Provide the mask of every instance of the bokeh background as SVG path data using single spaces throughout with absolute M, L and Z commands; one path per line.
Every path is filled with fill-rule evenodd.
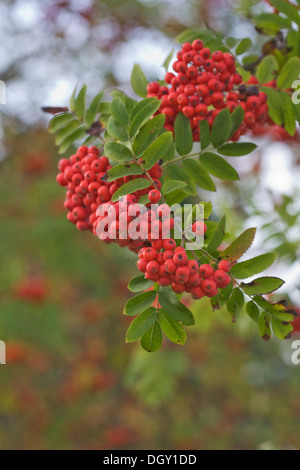
M 125 337 L 128 321 L 121 312 L 128 295 L 127 285 L 129 278 L 137 274 L 133 255 L 116 247 L 103 247 L 96 237 L 78 231 L 66 221 L 63 205 L 64 193 L 55 181 L 58 157 L 52 138 L 47 132 L 48 117 L 39 110 L 44 105 L 65 106 L 76 83 L 87 83 L 90 97 L 104 88 L 109 90 L 116 87 L 131 93 L 128 85 L 132 66 L 136 62 L 142 66 L 149 80 L 163 77 L 162 63 L 174 46 L 174 37 L 188 27 L 212 27 L 236 38 L 251 35 L 259 48 L 264 38 L 255 33 L 250 16 L 266 7 L 264 1 L 197 0 L 42 0 L 2 0 L 0 7 L 0 79 L 6 82 L 7 103 L 0 106 L 0 199 L 1 207 L 0 230 L 0 338 L 7 344 L 7 365 L 0 368 L 0 449 L 300 449 L 300 403 L 299 399 L 300 367 L 291 363 L 291 341 L 264 343 L 259 337 L 256 326 L 244 314 L 234 326 L 228 314 L 222 311 L 212 312 L 205 300 L 191 305 L 197 320 L 196 328 L 190 329 L 185 347 L 166 344 L 160 352 L 149 355 L 136 345 L 125 345 Z M 243 181 L 221 185 L 217 196 L 202 191 L 201 200 L 212 200 L 216 205 L 215 218 L 226 213 L 230 234 L 235 235 L 247 227 L 257 225 L 260 231 L 251 254 L 275 249 L 279 259 L 272 269 L 272 274 L 284 277 L 287 283 L 280 292 L 295 307 L 300 306 L 299 279 L 299 142 L 274 135 L 260 138 L 260 151 L 238 162 Z

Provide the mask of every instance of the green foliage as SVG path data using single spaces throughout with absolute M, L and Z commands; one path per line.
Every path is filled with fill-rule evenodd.
M 134 92 L 140 97 L 145 98 L 147 94 L 147 90 L 146 89 L 148 82 L 148 81 L 139 65 L 135 64 L 132 71 L 131 78 L 130 83 L 131 81 L 131 86 Z
M 146 122 L 140 129 L 133 142 L 133 150 L 136 156 L 142 155 L 149 146 L 155 139 L 160 133 L 164 124 L 165 120 L 165 114 L 159 114 Z
M 184 305 L 179 301 L 175 293 L 169 288 L 161 288 L 159 294 L 159 302 L 164 311 L 171 315 L 174 320 L 180 321 L 183 325 L 190 326 L 195 324 L 194 316 L 190 310 Z
M 261 61 L 257 68 L 256 73 L 257 78 L 260 83 L 266 83 L 275 78 L 275 73 L 277 72 L 279 67 L 276 58 L 272 55 L 266 55 Z
M 108 171 L 108 181 L 114 181 L 114 180 L 125 176 L 132 175 L 139 175 L 143 174 L 143 171 L 139 165 L 135 163 L 129 164 L 123 163 L 125 164 L 120 164 L 113 167 Z
M 153 98 L 146 98 L 135 105 L 132 110 L 130 116 L 129 137 L 134 138 L 140 129 L 152 116 L 158 109 L 160 105 L 160 100 Z
M 154 352 L 158 350 L 161 346 L 162 342 L 162 333 L 161 328 L 157 321 L 155 321 L 155 322 L 147 332 L 142 336 L 141 341 L 141 345 L 146 351 L 150 352 Z
M 232 126 L 231 121 L 230 112 L 228 108 L 225 108 L 219 113 L 215 119 L 212 129 L 211 136 L 211 140 L 214 147 L 217 148 L 226 142 L 230 138 Z
M 167 195 L 168 194 L 178 189 L 180 189 L 186 187 L 187 184 L 183 181 L 177 180 L 167 180 L 164 184 L 162 188 L 163 194 Z
M 163 331 L 167 337 L 170 341 L 177 344 L 184 345 L 186 338 L 186 333 L 184 329 L 181 324 L 170 315 L 163 310 L 161 308 L 158 313 L 158 321 Z
M 298 57 L 291 57 L 284 65 L 281 70 L 278 76 L 277 83 L 278 88 L 283 89 L 283 90 L 291 88 L 293 82 L 298 79 L 300 72 L 300 62 Z
M 208 152 L 201 155 L 200 161 L 204 168 L 212 175 L 224 180 L 231 181 L 239 180 L 239 177 L 235 169 L 226 161 L 218 155 L 210 152 Z
M 133 160 L 133 155 L 129 148 L 123 144 L 118 143 L 118 142 L 109 141 L 105 144 L 104 151 L 106 156 L 110 159 L 119 162 L 129 162 Z
M 155 308 L 151 307 L 138 315 L 132 322 L 127 330 L 126 339 L 127 342 L 131 342 L 139 340 L 154 324 L 157 316 Z
M 200 133 L 200 138 L 201 148 L 202 150 L 207 148 L 210 144 L 211 142 L 209 125 L 207 120 L 202 120 L 204 121 L 200 121 L 199 125 Z
M 183 167 L 189 178 L 197 184 L 201 188 L 212 192 L 216 191 L 215 185 L 208 173 L 202 165 L 197 161 L 193 159 L 187 159 L 183 161 Z
M 165 132 L 156 138 L 149 146 L 143 155 L 143 160 L 146 171 L 147 170 L 151 169 L 157 161 L 158 162 L 161 158 L 162 160 L 169 149 L 173 141 L 173 137 L 171 132 Z
M 300 17 L 298 9 L 295 6 L 288 2 L 284 0 L 270 0 L 270 3 L 281 13 L 282 13 L 288 18 L 299 26 L 300 26 Z
M 145 290 L 146 290 L 152 286 L 153 285 L 153 281 L 146 279 L 144 275 L 140 275 L 131 279 L 128 285 L 128 289 L 132 292 L 139 292 Z
M 242 39 L 237 47 L 236 46 L 235 53 L 236 55 L 240 55 L 244 53 L 250 48 L 251 48 L 252 44 L 252 43 L 251 39 L 247 38 L 243 38 L 245 39 Z
M 154 291 L 149 291 L 144 293 L 143 293 L 136 296 L 128 300 L 126 304 L 124 309 L 124 313 L 125 315 L 134 316 L 138 315 L 152 305 L 155 300 L 158 294 Z
M 179 113 L 176 118 L 174 125 L 175 141 L 175 146 L 177 151 L 179 155 L 186 155 L 190 153 L 193 147 L 193 142 L 192 131 L 189 119 L 181 113 Z
M 119 198 L 126 195 L 131 194 L 139 190 L 145 189 L 152 185 L 152 182 L 145 178 L 139 178 L 134 180 L 133 180 L 121 186 L 113 195 L 111 200 L 114 202 L 118 201 Z
M 209 253 L 214 253 L 219 247 L 223 241 L 226 233 L 226 221 L 224 216 L 219 222 L 215 230 L 210 239 L 208 244 L 207 249 Z
M 228 143 L 218 148 L 218 152 L 223 155 L 227 156 L 236 157 L 244 156 L 249 154 L 253 152 L 257 147 L 257 145 L 253 143 L 245 142 L 237 142 L 233 143 Z
M 233 290 L 231 295 L 227 302 L 227 309 L 230 315 L 231 315 L 234 322 L 238 319 L 237 318 L 241 312 L 244 305 L 244 295 L 241 289 L 237 288 L 233 289 Z
M 276 257 L 274 253 L 269 253 L 267 254 L 261 255 L 243 262 L 238 263 L 234 265 L 231 269 L 231 273 L 235 278 L 239 279 L 243 279 L 248 278 L 265 270 L 274 263 Z
M 241 285 L 244 291 L 247 295 L 256 295 L 269 294 L 280 288 L 284 283 L 285 282 L 281 279 L 273 277 L 260 277 L 262 278 L 258 278 L 247 284 L 242 283 Z
M 253 242 L 256 232 L 256 228 L 250 228 L 245 231 L 224 250 L 219 256 L 223 259 L 227 259 L 231 263 L 237 260 L 242 257 L 245 252 L 249 249 Z

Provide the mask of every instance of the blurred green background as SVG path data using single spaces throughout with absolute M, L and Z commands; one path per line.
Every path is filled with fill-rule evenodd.
M 131 67 L 135 61 L 142 64 L 150 80 L 162 76 L 161 64 L 172 48 L 174 36 L 186 28 L 206 25 L 237 36 L 251 30 L 251 23 L 240 15 L 263 7 L 264 2 L 232 2 L 225 0 L 196 1 L 114 0 L 47 1 L 15 0 L 2 2 L 0 9 L 0 26 L 2 33 L 0 76 L 7 86 L 7 104 L 0 106 L 1 130 L 0 195 L 1 207 L 0 230 L 0 337 L 7 345 L 7 365 L 0 366 L 0 449 L 300 449 L 300 403 L 299 399 L 300 367 L 291 365 L 291 343 L 263 342 L 245 314 L 236 325 L 223 311 L 212 312 L 205 300 L 191 305 L 198 324 L 188 331 L 188 340 L 184 348 L 166 343 L 160 352 L 149 355 L 133 344 L 124 344 L 128 320 L 121 312 L 128 295 L 127 284 L 130 277 L 138 274 L 133 255 L 114 246 L 103 246 L 94 235 L 79 232 L 67 221 L 63 206 L 64 192 L 55 182 L 58 157 L 52 138 L 47 132 L 47 118 L 39 111 L 42 105 L 67 105 L 68 97 L 76 82 L 87 82 L 91 93 L 117 86 L 127 91 Z M 227 214 L 231 234 L 254 222 L 260 227 L 265 223 L 267 232 L 262 231 L 254 250 L 276 249 L 279 257 L 274 275 L 285 273 L 289 281 L 285 293 L 295 305 L 299 299 L 299 229 L 299 208 L 296 204 L 299 186 L 298 143 L 271 143 L 263 139 L 261 152 L 241 164 L 243 183 L 224 184 L 214 201 L 219 211 Z M 276 182 L 281 175 L 287 175 L 279 189 Z M 207 200 L 213 196 L 204 192 L 201 196 Z

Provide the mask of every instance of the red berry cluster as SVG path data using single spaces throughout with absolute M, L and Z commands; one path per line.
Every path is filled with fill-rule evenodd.
M 138 204 L 138 194 L 131 194 L 114 203 L 110 202 L 102 205 L 97 213 L 98 216 L 94 224 L 94 233 L 103 241 L 107 243 L 115 242 L 123 247 L 126 246 L 133 251 L 137 252 L 143 247 L 150 247 L 152 242 L 162 237 L 170 236 L 170 232 L 174 227 L 174 221 L 170 214 L 170 207 L 165 204 L 157 205 L 161 198 L 161 194 L 159 190 L 150 188 L 148 195 L 149 202 L 146 205 Z M 150 172 L 155 173 L 158 166 L 154 166 Z
M 161 286 L 171 286 L 176 295 L 186 292 L 190 293 L 194 299 L 199 299 L 205 297 L 213 297 L 218 294 L 218 288 L 224 288 L 230 284 L 231 278 L 228 274 L 230 267 L 229 263 L 225 260 L 221 261 L 216 270 L 211 264 L 204 264 L 200 266 L 196 260 L 189 259 L 185 248 L 176 246 L 175 240 L 171 239 L 152 241 L 152 246 L 142 248 L 139 253 L 139 260 L 137 264 L 139 270 L 144 273 L 146 278 L 156 282 Z
M 147 87 L 148 97 L 157 97 L 162 101 L 158 113 L 163 113 L 166 117 L 165 128 L 174 131 L 174 122 L 179 111 L 189 118 L 192 128 L 194 141 L 199 141 L 200 134 L 199 129 L 199 122 L 206 119 L 211 127 L 216 117 L 224 107 L 228 107 L 231 113 L 240 105 L 245 111 L 244 121 L 231 140 L 237 140 L 250 129 L 265 122 L 268 110 L 266 93 L 260 92 L 257 87 L 244 85 L 241 75 L 236 72 L 235 58 L 231 54 L 218 51 L 213 52 L 205 46 L 202 40 L 198 39 L 191 43 L 184 43 L 177 54 L 177 59 L 172 66 L 175 73 L 167 72 L 165 76 L 165 81 L 169 86 L 163 86 L 156 82 L 149 83 Z
M 111 221 L 104 231 L 112 234 L 116 231 L 116 236 L 108 238 L 103 237 L 107 243 L 113 241 L 122 246 L 127 246 L 134 251 L 138 252 L 148 238 L 136 240 L 126 239 L 122 237 L 129 224 L 135 218 L 129 214 L 133 213 L 140 197 L 148 194 L 150 200 L 149 204 L 158 202 L 161 197 L 160 191 L 161 185 L 160 178 L 162 174 L 161 166 L 157 163 L 149 170 L 149 174 L 155 184 L 145 189 L 139 190 L 123 199 L 122 201 L 113 203 L 111 199 L 114 193 L 124 184 L 136 178 L 148 178 L 148 175 L 135 175 L 122 177 L 111 182 L 107 182 L 107 172 L 111 167 L 106 156 L 100 156 L 99 148 L 81 146 L 76 153 L 69 158 L 60 160 L 58 166 L 60 172 L 57 177 L 57 182 L 62 186 L 68 187 L 64 207 L 69 211 L 67 217 L 69 221 L 75 224 L 79 230 L 90 230 L 97 234 L 97 226 L 103 219 L 111 216 Z M 97 215 L 98 207 L 103 208 L 103 216 Z M 151 215 L 148 210 L 144 218 L 151 221 Z M 136 216 L 141 215 L 137 209 Z
M 66 209 L 69 211 L 67 217 L 69 221 L 76 225 L 79 230 L 92 230 L 96 211 L 99 205 L 104 203 L 110 200 L 114 190 L 113 184 L 105 181 L 105 177 L 108 169 L 110 168 L 109 161 L 106 156 L 100 156 L 99 148 L 95 147 L 88 148 L 82 145 L 73 156 L 68 159 L 61 159 L 58 164 L 58 168 L 60 172 L 57 176 L 57 182 L 62 186 L 67 187 L 66 199 L 64 204 Z

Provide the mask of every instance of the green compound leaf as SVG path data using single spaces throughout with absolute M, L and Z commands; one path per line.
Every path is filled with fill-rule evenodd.
M 127 126 L 129 119 L 128 111 L 127 110 L 124 103 L 120 97 L 116 97 L 112 100 L 111 105 L 111 113 L 116 122 L 124 126 Z
M 128 135 L 126 127 L 125 127 L 117 122 L 113 117 L 114 116 L 110 116 L 107 122 L 106 130 L 111 137 L 122 142 L 127 142 L 128 140 Z
M 86 126 L 81 126 L 81 127 L 77 129 L 63 141 L 59 148 L 59 154 L 63 154 L 64 153 L 70 148 L 73 143 L 86 137 Z
M 164 311 L 168 313 L 174 319 L 181 322 L 184 325 L 190 326 L 195 324 L 195 320 L 193 315 L 191 311 L 184 305 L 179 301 L 175 293 L 169 288 L 160 288 L 159 297 L 159 302 Z
M 131 279 L 128 285 L 128 289 L 132 292 L 139 292 L 145 290 L 153 286 L 153 281 L 146 279 L 144 275 L 140 275 Z
M 88 126 L 91 126 L 95 121 L 97 115 L 100 111 L 100 105 L 102 101 L 104 94 L 104 92 L 102 92 L 95 96 L 86 112 L 85 117 L 85 121 Z
M 165 122 L 165 114 L 160 114 L 148 120 L 140 129 L 134 140 L 132 148 L 135 155 L 139 156 L 144 153 L 149 146 L 156 138 L 160 133 L 163 126 Z
M 220 156 L 213 153 L 207 152 L 200 156 L 200 161 L 203 166 L 208 172 L 214 176 L 218 177 L 220 179 L 230 181 L 234 181 L 239 180 L 239 176 L 236 170 L 226 161 Z
M 84 85 L 83 86 L 79 92 L 77 98 L 75 98 L 74 111 L 76 115 L 79 119 L 83 119 L 84 117 L 85 112 L 86 100 L 87 87 L 88 86 Z
M 174 54 L 174 49 L 172 49 L 170 53 L 168 55 L 164 61 L 162 65 L 165 69 L 166 73 L 168 70 L 169 66 Z
M 229 143 L 222 146 L 218 149 L 218 152 L 223 155 L 228 156 L 235 157 L 239 157 L 247 155 L 253 152 L 257 147 L 257 145 L 252 143 L 246 142 L 239 143 L 237 142 L 235 143 Z
M 269 341 L 271 339 L 272 335 L 271 327 L 270 326 L 271 322 L 271 318 L 269 314 L 265 312 L 263 312 L 260 317 L 258 323 L 259 327 L 259 331 L 261 336 L 265 341 Z
M 174 343 L 183 345 L 186 341 L 187 336 L 185 330 L 179 322 L 175 320 L 168 314 L 163 310 L 159 310 L 158 317 L 158 321 L 163 331 L 169 340 Z
M 275 55 L 268 55 L 263 58 L 263 59 L 258 66 L 256 71 L 256 75 L 259 82 L 260 83 L 266 83 L 275 78 L 275 75 L 279 68 L 278 62 L 274 56 Z
M 226 233 L 226 224 L 225 215 L 219 222 L 209 242 L 207 247 L 207 251 L 211 254 L 215 252 L 219 247 L 223 241 Z
M 260 316 L 260 311 L 257 305 L 253 301 L 249 301 L 246 307 L 246 311 L 250 318 L 256 323 L 258 323 Z
M 212 127 L 211 136 L 211 140 L 214 147 L 217 148 L 223 144 L 229 139 L 231 132 L 232 127 L 231 120 L 230 112 L 228 108 L 224 108 L 216 117 Z
M 246 52 L 252 46 L 252 42 L 249 38 L 245 38 L 241 40 L 241 41 L 237 47 L 235 51 L 236 56 L 237 55 L 240 55 Z
M 245 231 L 235 240 L 220 254 L 220 258 L 226 259 L 231 263 L 240 259 L 243 254 L 249 249 L 253 242 L 256 232 L 256 228 L 250 228 Z
M 245 113 L 242 107 L 240 106 L 239 106 L 232 112 L 231 117 L 231 126 L 230 137 L 232 137 L 239 128 L 243 122 Z
M 114 181 L 114 180 L 125 176 L 132 175 L 139 175 L 143 174 L 143 171 L 140 166 L 136 163 L 133 163 L 129 164 L 120 164 L 113 167 L 108 171 L 108 177 L 109 175 L 108 181 Z
M 283 90 L 291 88 L 293 82 L 299 78 L 300 70 L 300 62 L 298 57 L 291 57 L 285 64 L 281 70 L 278 77 L 277 82 L 277 84 L 278 88 L 283 89 Z
M 142 336 L 141 341 L 141 346 L 148 352 L 154 352 L 158 350 L 161 346 L 162 342 L 162 333 L 160 325 L 156 322 L 155 322 L 149 330 Z
M 183 181 L 175 180 L 169 180 L 165 182 L 162 187 L 162 192 L 163 194 L 167 194 L 171 193 L 176 190 L 182 188 L 186 187 L 187 185 L 188 184 Z
M 271 326 L 274 334 L 278 339 L 282 340 L 289 339 L 291 336 L 292 331 L 293 333 L 293 326 L 289 323 L 284 322 L 274 318 L 272 318 L 271 322 Z
M 257 279 L 247 284 L 241 282 L 241 286 L 244 292 L 248 295 L 262 295 L 271 293 L 279 289 L 284 283 L 282 279 L 274 277 L 262 277 Z
M 134 316 L 138 315 L 152 305 L 155 300 L 157 296 L 157 292 L 153 291 L 149 291 L 144 293 L 143 293 L 136 296 L 128 300 L 126 304 L 124 309 L 124 313 L 125 315 Z
M 211 143 L 210 130 L 209 124 L 207 120 L 204 120 L 199 122 L 200 137 L 201 149 L 202 150 L 206 149 L 210 144 Z
M 73 134 L 75 130 L 82 126 L 81 122 L 75 118 L 76 119 L 73 119 L 69 122 L 63 127 L 59 130 L 57 132 L 55 136 L 55 144 L 59 146 L 60 145 L 72 134 Z
M 134 180 L 130 181 L 119 188 L 113 195 L 111 200 L 114 202 L 118 201 L 118 199 L 128 194 L 131 194 L 139 190 L 145 189 L 152 185 L 152 182 L 145 178 L 139 178 Z
M 175 145 L 176 149 L 179 155 L 186 155 L 190 153 L 193 147 L 193 139 L 191 125 L 189 119 L 181 113 L 179 113 L 176 118 L 174 123 Z
M 156 98 L 146 98 L 135 105 L 132 110 L 130 114 L 130 121 L 129 134 L 131 138 L 135 137 L 141 127 L 153 116 L 160 106 L 161 101 Z
M 300 26 L 300 17 L 298 9 L 293 5 L 287 1 L 285 0 L 270 0 L 270 2 L 278 11 L 282 13 L 288 18 L 299 26 Z
M 237 279 L 245 279 L 253 276 L 265 270 L 274 263 L 276 257 L 274 253 L 269 253 L 267 254 L 261 255 L 246 261 L 239 263 L 235 264 L 231 269 L 231 275 Z
M 104 147 L 104 151 L 106 156 L 110 159 L 121 162 L 129 162 L 133 160 L 133 156 L 132 153 L 129 148 L 122 144 L 115 142 L 107 142 Z
M 215 185 L 208 173 L 202 165 L 197 161 L 193 159 L 185 159 L 182 164 L 184 170 L 192 181 L 196 183 L 197 185 L 203 189 L 214 192 L 216 191 Z
M 277 14 L 271 13 L 264 13 L 254 18 L 254 21 L 258 28 L 262 29 L 265 32 L 271 35 L 275 35 L 280 29 L 289 29 L 291 26 L 291 22 L 288 18 L 282 17 Z
M 148 84 L 148 81 L 139 65 L 135 64 L 132 71 L 131 78 L 130 83 L 131 81 L 131 86 L 133 90 L 136 94 L 137 95 L 143 98 L 147 97 L 147 90 L 146 88 Z
M 161 159 L 163 159 L 165 155 L 169 149 L 173 141 L 173 136 L 171 132 L 165 132 L 157 137 L 150 145 L 142 156 L 143 160 L 145 164 L 145 169 L 147 170 L 151 169 L 154 165 L 156 163 Z
M 71 113 L 65 113 L 54 116 L 50 121 L 49 124 L 49 132 L 53 134 L 60 130 L 62 128 L 67 124 L 74 119 L 74 115 Z
M 155 322 L 157 317 L 156 308 L 151 307 L 138 315 L 132 322 L 127 331 L 126 338 L 126 342 L 131 342 L 139 340 L 153 325 Z
M 244 295 L 242 291 L 238 288 L 233 289 L 233 290 L 231 295 L 227 302 L 227 309 L 230 314 L 231 315 L 234 322 L 235 322 L 238 316 L 241 312 L 244 305 Z

